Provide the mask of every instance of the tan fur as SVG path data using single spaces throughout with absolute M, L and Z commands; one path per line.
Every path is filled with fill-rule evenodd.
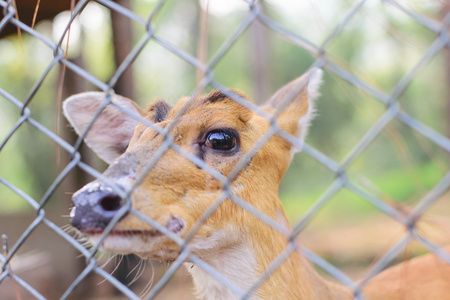
M 364 295 L 371 300 L 400 299 L 416 300 L 431 299 L 441 300 L 444 299 L 450 299 L 450 265 L 440 259 L 434 254 L 429 254 L 411 260 L 387 269 L 369 281 L 367 286 L 364 290 Z M 450 253 L 450 247 L 446 247 L 445 250 Z
M 250 287 L 266 270 L 275 258 L 286 248 L 288 241 L 284 235 L 238 205 L 231 199 L 226 199 L 200 228 L 190 243 L 191 252 L 216 268 L 232 281 L 239 278 L 235 284 L 244 289 Z M 165 227 L 173 216 L 183 221 L 184 229 L 176 233 L 184 239 L 202 215 L 223 193 L 223 185 L 210 174 L 170 147 L 161 156 L 132 194 L 132 208 Z M 194 156 L 198 156 L 199 141 L 211 130 L 222 128 L 231 128 L 240 134 L 240 150 L 232 154 L 219 154 L 209 149 L 202 156 L 203 161 L 224 176 L 228 176 L 239 161 L 269 129 L 270 121 L 226 97 L 218 99 L 217 93 L 195 98 L 177 121 L 172 120 L 190 99 L 184 97 L 157 125 L 163 128 L 172 127 L 171 134 L 176 145 Z M 287 220 L 278 195 L 278 186 L 292 158 L 293 145 L 275 133 L 261 148 L 231 182 L 230 193 L 242 199 L 289 230 Z M 400 266 L 384 272 L 369 282 L 365 292 L 367 299 L 449 299 L 448 281 L 450 277 L 450 266 L 429 256 L 410 261 L 407 278 Z M 253 295 L 254 299 L 353 299 L 350 290 L 321 278 L 297 251 L 292 251 L 284 262 L 269 277 Z M 303 139 L 313 112 L 313 103 L 320 80 L 320 70 L 313 70 L 280 90 L 262 109 L 277 116 L 276 120 L 282 130 Z M 102 244 L 104 250 L 122 253 L 135 253 L 145 258 L 171 261 L 175 260 L 180 252 L 179 246 L 172 240 L 163 236 L 151 238 L 150 233 L 155 229 L 130 212 L 115 226 L 114 231 Z M 140 122 L 135 128 L 126 151 L 115 159 L 103 176 L 118 182 L 126 189 L 130 187 L 164 142 L 164 136 Z M 192 273 L 200 297 L 212 299 L 233 299 L 233 295 L 228 293 L 223 286 L 201 270 L 193 269 Z M 405 277 L 412 296 L 403 298 L 399 286 Z M 158 108 L 150 106 L 146 111 L 145 119 L 153 120 Z M 79 133 L 81 129 L 66 107 L 66 116 Z M 101 133 L 95 128 L 90 133 L 91 137 Z M 248 268 L 248 276 L 242 276 L 242 268 Z M 292 98 L 279 110 L 288 95 Z M 93 114 L 88 111 L 83 111 L 87 118 Z M 96 149 L 92 146 L 101 155 L 102 148 Z M 236 252 L 248 257 L 238 257 Z M 209 95 L 215 101 L 207 101 Z M 240 265 L 233 269 L 233 263 Z M 127 233 L 120 236 L 117 232 Z

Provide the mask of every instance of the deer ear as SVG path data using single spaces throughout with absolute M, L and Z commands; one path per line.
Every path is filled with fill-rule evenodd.
M 267 102 L 263 107 L 268 112 L 275 114 L 279 125 L 281 129 L 295 135 L 302 144 L 307 133 L 309 125 L 314 116 L 314 101 L 319 95 L 319 88 L 322 81 L 322 69 L 314 68 L 309 72 L 294 80 L 278 90 Z M 295 148 L 294 152 L 300 151 L 300 148 Z
M 134 128 L 140 122 L 128 114 L 124 111 L 144 116 L 143 111 L 131 100 L 114 94 L 111 99 L 113 105 L 107 105 L 95 120 L 84 139 L 87 145 L 94 150 L 101 159 L 110 164 L 125 151 L 131 138 Z M 65 100 L 63 104 L 63 110 L 64 114 L 78 135 L 83 134 L 93 119 L 99 108 L 106 98 L 106 94 L 99 92 L 88 92 L 72 96 Z M 123 108 L 123 111 L 117 107 Z

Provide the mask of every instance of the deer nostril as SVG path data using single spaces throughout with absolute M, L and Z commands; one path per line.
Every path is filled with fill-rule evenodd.
M 75 206 L 70 215 L 72 226 L 85 233 L 94 232 L 98 232 L 104 230 L 109 223 L 113 219 L 123 206 L 122 198 L 108 186 L 105 186 L 98 182 L 93 182 L 74 194 L 73 199 Z M 124 218 L 127 213 L 125 212 L 120 219 Z
M 99 202 L 100 205 L 104 211 L 111 211 L 109 212 L 118 211 L 121 207 L 121 197 L 120 197 L 117 195 L 106 195 L 108 196 L 104 196 Z

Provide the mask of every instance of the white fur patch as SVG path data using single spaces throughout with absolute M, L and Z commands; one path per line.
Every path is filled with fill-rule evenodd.
M 139 237 L 130 235 L 128 236 L 124 236 L 110 235 L 105 238 L 102 243 L 100 247 L 102 251 L 112 252 L 120 254 L 128 254 L 132 253 L 136 250 L 140 250 L 141 253 L 144 249 L 144 245 L 140 241 Z M 90 242 L 94 245 L 98 244 L 101 234 L 93 234 L 89 236 Z
M 292 154 L 293 155 L 301 150 L 311 122 L 315 115 L 315 105 L 314 100 L 320 95 L 319 90 L 320 86 L 322 83 L 322 79 L 323 71 L 317 68 L 313 68 L 307 75 L 309 76 L 307 87 L 308 95 L 308 110 L 306 114 L 298 120 L 298 124 L 299 128 L 298 137 L 300 141 L 300 147 L 293 147 Z
M 322 83 L 323 71 L 320 69 L 316 68 L 311 71 L 310 72 L 310 76 L 308 84 L 308 97 L 311 101 L 312 100 L 316 99 L 320 94 L 319 93 L 319 89 Z
M 198 256 L 231 282 L 242 291 L 247 291 L 256 282 L 258 275 L 256 270 L 257 264 L 254 251 L 244 240 L 236 241 L 236 232 L 230 231 L 221 230 L 213 232 L 208 238 L 195 238 L 190 245 L 191 252 Z M 231 300 L 239 298 L 228 287 L 198 266 L 192 265 L 192 263 L 184 263 L 187 269 L 193 277 L 197 296 L 201 299 Z M 254 296 L 250 299 L 260 299 Z
M 158 246 L 167 237 L 163 236 L 153 236 L 145 237 L 145 235 L 134 234 L 124 235 L 119 235 L 113 234 L 107 236 L 103 241 L 100 247 L 100 250 L 119 254 L 136 254 L 142 258 L 151 260 L 166 261 L 175 260 L 179 253 L 179 251 L 175 249 L 164 249 Z M 94 234 L 89 236 L 89 239 L 92 244 L 96 245 L 99 241 L 101 234 Z

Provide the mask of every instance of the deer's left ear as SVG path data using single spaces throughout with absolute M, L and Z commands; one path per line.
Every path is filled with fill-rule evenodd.
M 275 114 L 280 128 L 298 137 L 301 142 L 303 142 L 308 130 L 309 125 L 314 116 L 314 101 L 319 95 L 319 88 L 322 81 L 322 69 L 314 68 L 309 72 L 294 80 L 278 90 L 267 102 L 263 107 L 267 111 Z M 302 149 L 295 148 L 294 152 L 300 151 Z

